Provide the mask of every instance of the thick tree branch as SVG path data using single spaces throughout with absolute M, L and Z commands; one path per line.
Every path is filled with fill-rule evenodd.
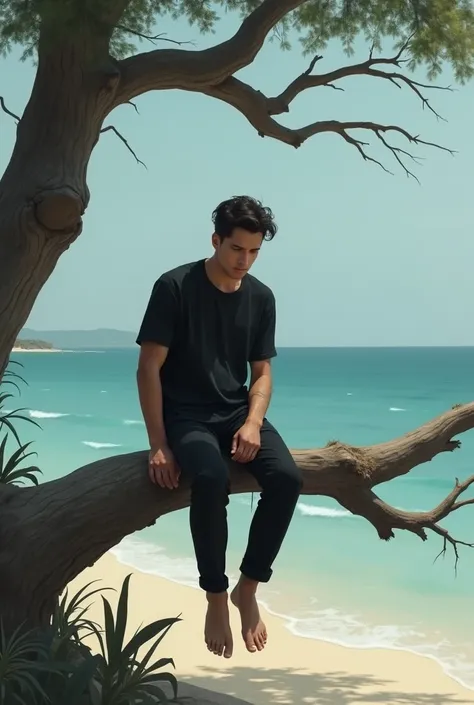
M 135 152 L 131 147 L 128 142 L 114 126 L 108 126 L 101 129 L 100 133 L 106 133 L 104 132 L 112 131 L 124 144 L 134 157 L 136 159 L 137 163 L 142 165 L 147 168 L 145 163 L 140 160 L 137 156 Z M 133 107 L 137 110 L 136 106 L 132 103 Z
M 147 476 L 147 452 L 135 452 L 98 461 L 77 470 L 65 477 L 33 488 L 0 487 L 0 574 L 0 600 L 19 614 L 34 594 L 36 609 L 43 599 L 46 606 L 51 596 L 62 591 L 66 583 L 127 535 L 154 523 L 158 517 L 189 506 L 190 491 L 188 478 L 182 477 L 179 488 L 171 492 L 152 486 Z M 303 494 L 332 497 L 348 510 L 370 522 L 382 540 L 392 539 L 396 529 L 411 532 L 425 541 L 430 530 L 443 538 L 443 553 L 449 543 L 457 556 L 457 546 L 473 544 L 454 539 L 440 523 L 451 513 L 474 503 L 474 498 L 459 499 L 474 483 L 474 475 L 461 483 L 457 482 L 452 492 L 432 511 L 414 512 L 399 510 L 380 499 L 373 490 L 376 485 L 407 473 L 415 466 L 429 461 L 438 453 L 456 450 L 460 444 L 452 436 L 474 427 L 474 402 L 453 409 L 415 430 L 387 443 L 357 448 L 335 441 L 320 449 L 293 451 L 293 455 L 303 474 Z M 236 467 L 230 463 L 231 493 L 253 492 L 259 488 L 244 466 Z M 24 563 L 25 546 L 29 549 L 29 561 Z
M 208 49 L 197 51 L 178 49 L 160 49 L 131 57 L 118 62 L 123 77 L 115 100 L 118 105 L 146 92 L 154 90 L 173 89 L 196 90 L 206 86 L 218 84 L 239 70 L 252 63 L 270 32 L 287 14 L 310 0 L 264 0 L 247 16 L 234 36 L 222 43 Z

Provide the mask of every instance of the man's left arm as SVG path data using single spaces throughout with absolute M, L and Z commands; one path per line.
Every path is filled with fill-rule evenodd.
M 276 320 L 276 306 L 273 294 L 270 290 L 263 314 L 258 336 L 250 356 L 251 378 L 249 388 L 249 406 L 246 420 L 242 427 L 235 434 L 232 445 L 232 455 L 234 460 L 244 463 L 249 462 L 255 458 L 260 448 L 260 431 L 271 399 L 272 389 L 272 382 L 271 359 L 276 356 L 275 340 Z
M 260 448 L 260 432 L 271 398 L 272 386 L 271 364 L 269 359 L 260 361 L 251 362 L 251 378 L 249 388 L 249 404 L 247 417 L 243 425 L 234 436 L 232 446 L 232 457 L 236 462 L 245 463 L 252 461 L 256 456 Z
M 251 377 L 249 389 L 249 409 L 247 418 L 247 422 L 254 423 L 261 429 L 271 399 L 272 389 L 272 379 L 271 364 L 270 360 L 263 360 L 250 363 L 251 369 Z

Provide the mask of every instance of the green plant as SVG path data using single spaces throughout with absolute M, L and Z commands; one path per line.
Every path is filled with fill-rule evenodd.
M 174 663 L 172 659 L 164 658 L 152 661 L 157 648 L 170 629 L 180 618 L 168 618 L 156 621 L 138 630 L 128 642 L 124 644 L 128 615 L 128 602 L 130 575 L 128 575 L 123 583 L 117 607 L 116 619 L 114 619 L 110 603 L 103 597 L 105 629 L 104 636 L 98 635 L 101 653 L 98 671 L 98 687 L 93 694 L 93 705 L 112 705 L 149 704 L 170 701 L 157 682 L 168 682 L 172 687 L 175 699 L 177 695 L 177 680 L 171 673 L 157 673 L 158 670 Z M 139 650 L 153 640 L 152 644 L 142 658 L 138 658 Z
M 88 600 L 105 588 L 90 590 L 92 582 L 84 586 L 69 599 L 67 589 L 61 598 L 57 598 L 49 626 L 43 630 L 27 630 L 23 625 L 8 633 L 0 623 L 0 705 L 153 705 L 170 701 L 158 683 L 165 681 L 171 684 L 174 695 L 173 701 L 177 702 L 177 682 L 173 674 L 159 670 L 175 663 L 169 658 L 153 659 L 158 646 L 173 624 L 179 621 L 179 617 L 159 620 L 140 628 L 129 641 L 125 642 L 127 626 L 130 574 L 123 581 L 115 619 L 110 604 L 103 596 L 105 630 L 86 616 L 90 606 Z M 4 411 L 5 401 L 13 397 L 11 393 L 0 393 L 0 432 L 4 426 L 13 434 L 18 446 L 9 459 L 5 457 L 9 432 L 0 440 L 0 483 L 21 483 L 26 479 L 38 485 L 36 473 L 42 472 L 36 467 L 19 468 L 20 464 L 33 453 L 27 451 L 31 443 L 22 444 L 13 423 L 17 420 L 27 420 L 38 426 L 36 422 L 23 414 L 24 410 Z M 95 636 L 100 652 L 95 655 L 86 641 Z M 24 380 L 13 371 L 10 379 L 3 380 L 0 384 L 12 383 L 18 389 L 15 379 Z M 141 659 L 138 654 L 142 647 L 148 649 Z
M 22 624 L 8 636 L 3 624 L 0 625 L 0 705 L 28 705 L 47 701 L 48 697 L 42 687 L 40 674 L 47 672 L 57 672 L 57 668 L 51 663 L 46 642 L 37 631 L 25 631 Z
M 91 585 L 98 581 L 93 581 L 82 587 L 68 602 L 68 591 L 66 590 L 62 598 L 57 600 L 56 608 L 53 614 L 51 627 L 55 640 L 54 646 L 56 655 L 63 656 L 65 648 L 67 656 L 67 647 L 70 643 L 77 644 L 81 644 L 83 638 L 87 638 L 93 634 L 98 635 L 100 632 L 100 626 L 95 622 L 85 617 L 91 605 L 84 605 L 84 602 L 96 594 L 102 592 L 105 588 L 100 588 L 86 592 Z
M 26 449 L 32 444 L 29 443 L 22 445 L 6 460 L 5 455 L 6 446 L 8 438 L 8 434 L 5 435 L 0 443 L 0 483 L 7 484 L 23 484 L 25 480 L 29 480 L 35 485 L 39 484 L 36 475 L 43 473 L 38 467 L 34 466 L 23 468 L 18 467 L 27 457 L 36 454 L 32 452 L 26 453 Z
M 93 656 L 90 649 L 81 641 L 101 631 L 99 625 L 85 616 L 91 605 L 84 605 L 85 601 L 101 591 L 101 588 L 86 592 L 93 582 L 84 586 L 68 601 L 67 589 L 61 599 L 57 599 L 56 605 L 52 618 L 49 633 L 49 657 L 52 662 L 68 664 L 69 668 L 63 673 L 45 673 L 44 689 L 53 705 L 71 705 L 71 703 L 81 703 L 85 696 L 89 696 L 92 680 L 98 664 L 98 656 Z
M 174 696 L 172 702 L 177 702 L 177 680 L 171 673 L 158 672 L 163 668 L 174 663 L 169 657 L 152 661 L 157 648 L 173 624 L 179 621 L 179 617 L 159 620 L 139 629 L 129 641 L 125 643 L 128 615 L 128 603 L 130 574 L 122 584 L 115 619 L 110 604 L 103 596 L 105 631 L 101 631 L 98 624 L 85 616 L 90 606 L 83 603 L 103 589 L 88 590 L 92 582 L 83 587 L 68 601 L 67 591 L 57 603 L 48 629 L 43 631 L 27 631 L 19 627 L 9 637 L 0 624 L 0 705 L 153 705 L 170 700 L 158 684 L 164 681 L 171 684 Z M 95 655 L 83 640 L 95 636 L 101 652 Z M 139 649 L 149 647 L 141 660 L 138 655 Z
M 18 361 L 14 361 L 10 360 L 8 367 L 0 381 L 0 432 L 4 426 L 12 433 L 18 445 L 22 445 L 13 421 L 26 421 L 40 428 L 40 425 L 33 419 L 25 414 L 26 408 L 19 408 L 14 410 L 8 411 L 4 409 L 6 400 L 14 398 L 13 394 L 9 392 L 2 392 L 1 388 L 6 385 L 13 385 L 21 395 L 21 390 L 16 380 L 17 380 L 27 385 L 26 380 L 19 374 L 10 368 L 10 365 L 16 365 L 22 368 L 22 364 Z
M 26 409 L 22 408 L 11 411 L 5 410 L 5 402 L 15 396 L 11 392 L 0 392 L 0 430 L 7 429 L 0 443 L 0 483 L 7 484 L 23 484 L 27 480 L 38 486 L 37 474 L 41 474 L 41 470 L 35 466 L 25 467 L 19 467 L 25 459 L 35 453 L 26 451 L 32 443 L 22 444 L 14 422 L 19 421 L 27 421 L 39 427 L 38 423 L 24 413 Z M 13 385 L 21 393 L 17 380 L 27 384 L 22 376 L 8 368 L 0 385 Z M 5 456 L 7 444 L 10 432 L 19 446 L 7 460 Z M 10 364 L 22 365 L 18 361 L 10 361 Z

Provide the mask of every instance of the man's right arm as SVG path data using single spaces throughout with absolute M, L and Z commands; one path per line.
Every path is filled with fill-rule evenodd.
M 148 436 L 150 447 L 152 449 L 167 445 L 166 434 L 163 417 L 163 399 L 161 379 L 160 375 L 162 367 L 168 354 L 168 348 L 162 345 L 150 342 L 145 342 L 141 344 L 137 373 L 137 382 L 140 404 Z
M 180 472 L 168 444 L 163 416 L 163 397 L 160 373 L 168 353 L 168 348 L 159 344 L 147 342 L 142 342 L 141 347 L 137 372 L 137 382 L 140 404 L 148 436 L 150 448 L 149 459 L 149 476 L 152 482 L 163 488 L 174 489 L 178 487 Z
M 175 292 L 171 283 L 163 276 L 155 284 L 136 341 L 141 346 L 137 374 L 137 382 L 140 404 L 150 444 L 149 467 L 149 474 L 151 481 L 161 486 L 171 489 L 178 486 L 179 472 L 168 445 L 163 417 L 163 395 L 161 379 L 161 371 L 173 342 L 178 321 L 179 311 Z

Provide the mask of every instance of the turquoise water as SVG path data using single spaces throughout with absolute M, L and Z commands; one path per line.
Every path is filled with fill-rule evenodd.
M 435 534 L 426 542 L 399 532 L 391 543 L 381 542 L 371 526 L 326 498 L 302 497 L 276 567 L 273 581 L 262 590 L 262 599 L 272 612 L 285 616 L 289 629 L 306 638 L 319 638 L 355 647 L 406 648 L 438 659 L 450 675 L 474 690 L 474 612 L 472 605 L 474 578 L 474 551 L 460 548 L 461 560 L 456 578 L 451 554 L 433 564 L 442 544 Z M 275 391 L 269 415 L 292 448 L 319 446 L 334 438 L 361 445 L 387 440 L 417 426 L 456 404 L 474 398 L 474 348 L 336 349 L 281 349 L 274 365 Z M 34 439 L 45 480 L 61 476 L 78 466 L 107 455 L 143 448 L 147 444 L 135 388 L 136 350 L 47 354 L 18 353 L 11 357 L 22 362 L 29 386 L 22 391 L 21 403 L 43 428 L 25 427 L 22 436 Z M 197 578 L 187 520 L 187 510 L 162 518 L 156 525 L 125 539 L 114 551 L 119 559 L 142 570 L 195 586 Z M 433 508 L 452 488 L 456 476 L 463 478 L 474 472 L 474 434 L 466 433 L 461 451 L 440 456 L 406 476 L 378 489 L 383 498 L 400 508 L 416 510 Z M 250 495 L 232 498 L 229 512 L 230 532 L 228 571 L 234 580 L 245 543 L 252 510 Z M 474 508 L 466 507 L 444 523 L 456 536 L 474 542 Z

